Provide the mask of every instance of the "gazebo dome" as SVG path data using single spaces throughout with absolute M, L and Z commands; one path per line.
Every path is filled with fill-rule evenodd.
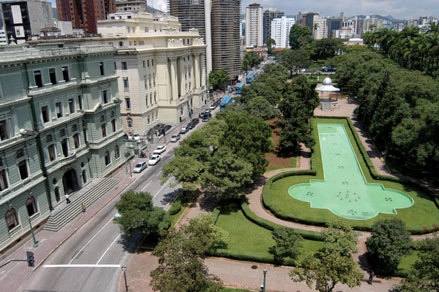
M 325 85 L 330 86 L 332 85 L 332 81 L 331 78 L 327 77 L 323 80 L 323 83 L 321 84 Z

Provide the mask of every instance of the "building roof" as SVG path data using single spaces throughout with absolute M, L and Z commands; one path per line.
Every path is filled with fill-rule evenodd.
M 328 77 L 326 77 L 323 82 L 322 85 L 315 89 L 318 91 L 325 92 L 336 92 L 340 91 L 340 89 L 333 86 L 332 84 L 332 80 Z

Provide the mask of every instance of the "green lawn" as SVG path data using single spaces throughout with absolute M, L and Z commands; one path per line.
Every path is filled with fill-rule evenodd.
M 401 260 L 400 265 L 399 263 L 398 270 L 399 274 L 408 274 L 409 270 L 410 272 L 411 267 L 415 262 L 418 259 L 417 252 L 413 250 L 409 255 L 404 256 Z
M 312 121 L 314 129 L 313 133 L 316 139 L 316 143 L 312 157 L 312 168 L 317 171 L 317 176 L 291 176 L 279 179 L 272 184 L 270 190 L 264 190 L 264 201 L 271 211 L 277 215 L 285 219 L 313 224 L 322 224 L 334 219 L 342 220 L 354 227 L 360 229 L 368 229 L 375 221 L 387 219 L 398 218 L 404 221 L 411 232 L 421 233 L 424 232 L 424 227 L 433 230 L 432 224 L 439 225 L 439 211 L 429 197 L 413 188 L 395 182 L 379 180 L 374 180 L 371 176 L 365 162 L 362 158 L 360 151 L 348 126 L 346 120 L 326 119 L 315 119 Z M 369 220 L 349 220 L 335 215 L 327 210 L 310 208 L 309 203 L 293 199 L 288 193 L 288 188 L 293 185 L 299 183 L 308 183 L 310 179 L 322 179 L 323 175 L 318 134 L 316 128 L 317 122 L 322 123 L 343 123 L 345 127 L 362 169 L 367 181 L 371 183 L 381 183 L 387 188 L 395 189 L 403 192 L 411 196 L 414 200 L 414 205 L 407 209 L 397 209 L 398 215 L 391 215 L 381 214 Z
M 245 217 L 240 209 L 236 208 L 222 213 L 221 213 L 216 224 L 217 226 L 222 228 L 228 232 L 230 238 L 226 252 L 236 255 L 242 255 L 242 259 L 265 261 L 273 261 L 273 255 L 269 253 L 269 248 L 274 245 L 274 241 L 271 235 L 271 231 L 257 225 L 250 221 Z M 299 260 L 301 259 L 310 252 L 315 252 L 324 245 L 322 241 L 303 240 L 302 245 L 303 245 L 301 255 L 299 256 Z

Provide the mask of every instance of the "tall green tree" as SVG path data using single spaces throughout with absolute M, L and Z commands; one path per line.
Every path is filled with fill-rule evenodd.
M 155 270 L 151 272 L 151 285 L 154 291 L 175 291 L 180 292 L 195 291 L 206 291 L 209 284 L 207 269 L 203 262 L 209 251 L 218 247 L 225 247 L 227 239 L 227 234 L 222 230 L 212 224 L 212 219 L 210 215 L 204 215 L 190 221 L 189 225 L 185 225 L 178 230 L 171 230 L 165 239 L 159 242 L 152 254 L 159 258 L 159 265 Z
M 261 118 L 263 120 L 269 120 L 279 115 L 279 111 L 265 98 L 261 96 L 258 96 L 249 101 L 244 107 L 245 113 L 246 111 L 249 115 Z
M 312 32 L 307 26 L 303 26 L 296 24 L 294 24 L 291 28 L 290 30 L 289 41 L 290 46 L 292 50 L 296 50 L 301 48 L 307 44 L 312 42 Z
M 273 52 L 274 47 L 276 44 L 275 40 L 271 38 L 270 38 L 266 40 L 267 51 L 270 56 Z
M 306 68 L 310 63 L 310 53 L 308 50 L 302 49 L 292 50 L 288 49 L 284 49 L 278 53 L 277 58 L 279 60 L 280 64 L 287 68 L 290 72 L 290 77 L 292 77 L 293 73 L 303 68 Z
M 394 219 L 375 222 L 372 227 L 372 236 L 367 239 L 366 244 L 368 251 L 367 255 L 369 263 L 371 264 L 377 274 L 384 275 L 393 275 L 397 269 L 401 259 L 405 255 L 409 252 L 410 244 L 410 233 L 406 230 L 404 222 L 398 219 Z
M 417 242 L 416 243 L 418 259 L 412 266 L 411 270 L 409 272 L 407 277 L 402 280 L 401 284 L 397 285 L 396 286 L 397 291 L 404 292 L 410 292 L 415 291 L 424 292 L 439 291 L 439 237 L 435 237 L 431 239 L 427 239 Z
M 298 268 L 291 271 L 289 275 L 295 283 L 305 281 L 310 288 L 315 284 L 315 289 L 322 292 L 329 292 L 333 290 L 337 283 L 345 284 L 352 288 L 360 285 L 360 281 L 363 276 L 351 254 L 357 251 L 356 245 L 357 241 L 353 231 L 348 225 L 339 222 L 337 223 L 331 223 L 327 230 L 321 232 L 324 238 L 325 246 L 316 253 L 307 255 L 301 262 Z
M 303 238 L 298 234 L 292 228 L 281 227 L 275 228 L 272 232 L 272 237 L 276 244 L 269 250 L 274 254 L 275 261 L 279 263 L 283 263 L 284 259 L 288 257 L 295 260 L 300 253 L 300 248 L 302 248 L 302 244 Z
M 131 236 L 138 232 L 146 236 L 161 236 L 165 234 L 170 225 L 171 221 L 170 216 L 161 208 L 153 206 L 150 193 L 129 191 L 121 195 L 120 201 L 116 203 L 116 208 L 121 216 L 114 220 L 119 226 L 122 233 Z
M 313 46 L 312 57 L 313 60 L 324 60 L 335 57 L 338 53 L 341 53 L 344 49 L 344 44 L 342 39 L 333 39 L 326 38 L 319 40 L 315 41 L 315 45 Z
M 225 86 L 230 79 L 228 72 L 224 69 L 222 69 L 218 71 L 211 71 L 209 74 L 209 82 L 210 86 L 212 86 L 214 90 L 216 90 Z

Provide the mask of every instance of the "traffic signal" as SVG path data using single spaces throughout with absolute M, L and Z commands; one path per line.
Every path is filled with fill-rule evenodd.
M 30 251 L 26 251 L 27 259 L 28 266 L 34 267 L 35 260 L 34 257 L 34 253 Z

